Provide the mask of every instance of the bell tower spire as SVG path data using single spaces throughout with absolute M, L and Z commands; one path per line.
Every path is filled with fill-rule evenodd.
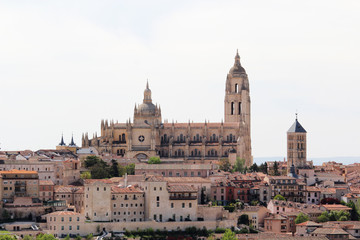
M 150 91 L 148 80 L 147 79 L 146 88 L 144 92 L 144 96 L 143 103 L 152 103 L 151 93 L 151 89 Z

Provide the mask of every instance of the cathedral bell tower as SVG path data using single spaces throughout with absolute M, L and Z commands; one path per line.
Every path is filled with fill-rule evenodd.
M 227 76 L 226 83 L 225 100 L 224 102 L 225 106 L 224 110 L 225 118 L 225 122 L 244 122 L 245 124 L 250 126 L 250 106 L 249 83 L 248 78 L 245 69 L 241 66 L 240 59 L 238 52 L 236 53 L 234 65 L 230 70 Z
M 251 151 L 250 119 L 250 101 L 249 84 L 248 77 L 244 68 L 241 66 L 239 53 L 237 52 L 235 57 L 235 61 L 233 66 L 227 75 L 226 84 L 224 106 L 225 123 L 238 123 L 238 132 L 236 152 L 237 156 L 245 160 L 245 165 L 249 167 L 253 164 L 253 161 Z

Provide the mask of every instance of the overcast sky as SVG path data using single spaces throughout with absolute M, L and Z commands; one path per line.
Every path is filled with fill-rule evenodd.
M 308 132 L 308 157 L 360 156 L 360 13 L 360 1 L 303 0 L 299 1 L 238 1 L 90 1 L 25 1 L 1 0 L 0 5 L 0 141 L 2 150 L 53 148 L 58 144 L 63 133 L 67 144 L 73 132 L 76 144 L 81 145 L 81 134 L 100 132 L 100 119 L 112 119 L 124 122 L 133 116 L 134 104 L 142 102 L 146 79 L 149 79 L 153 102 L 161 105 L 163 120 L 186 122 L 190 119 L 195 122 L 220 122 L 223 114 L 226 75 L 233 64 L 235 53 L 238 48 L 242 64 L 248 73 L 252 106 L 252 147 L 254 157 L 286 156 L 286 132 L 295 120 L 295 111 L 299 112 L 299 121 Z

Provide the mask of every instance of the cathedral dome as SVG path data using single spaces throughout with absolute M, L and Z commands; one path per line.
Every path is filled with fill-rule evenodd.
M 141 112 L 143 114 L 147 114 L 151 115 L 150 114 L 154 115 L 156 112 L 156 108 L 154 104 L 152 103 L 142 103 L 138 108 L 138 112 Z
M 234 66 L 230 69 L 229 73 L 233 75 L 236 74 L 246 73 L 245 69 L 241 66 L 240 59 L 240 55 L 239 57 L 238 51 L 235 57 L 235 61 Z

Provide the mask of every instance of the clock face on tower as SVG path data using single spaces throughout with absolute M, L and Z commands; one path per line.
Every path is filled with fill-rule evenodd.
M 139 141 L 142 142 L 145 140 L 145 137 L 142 135 L 141 134 L 138 138 Z

